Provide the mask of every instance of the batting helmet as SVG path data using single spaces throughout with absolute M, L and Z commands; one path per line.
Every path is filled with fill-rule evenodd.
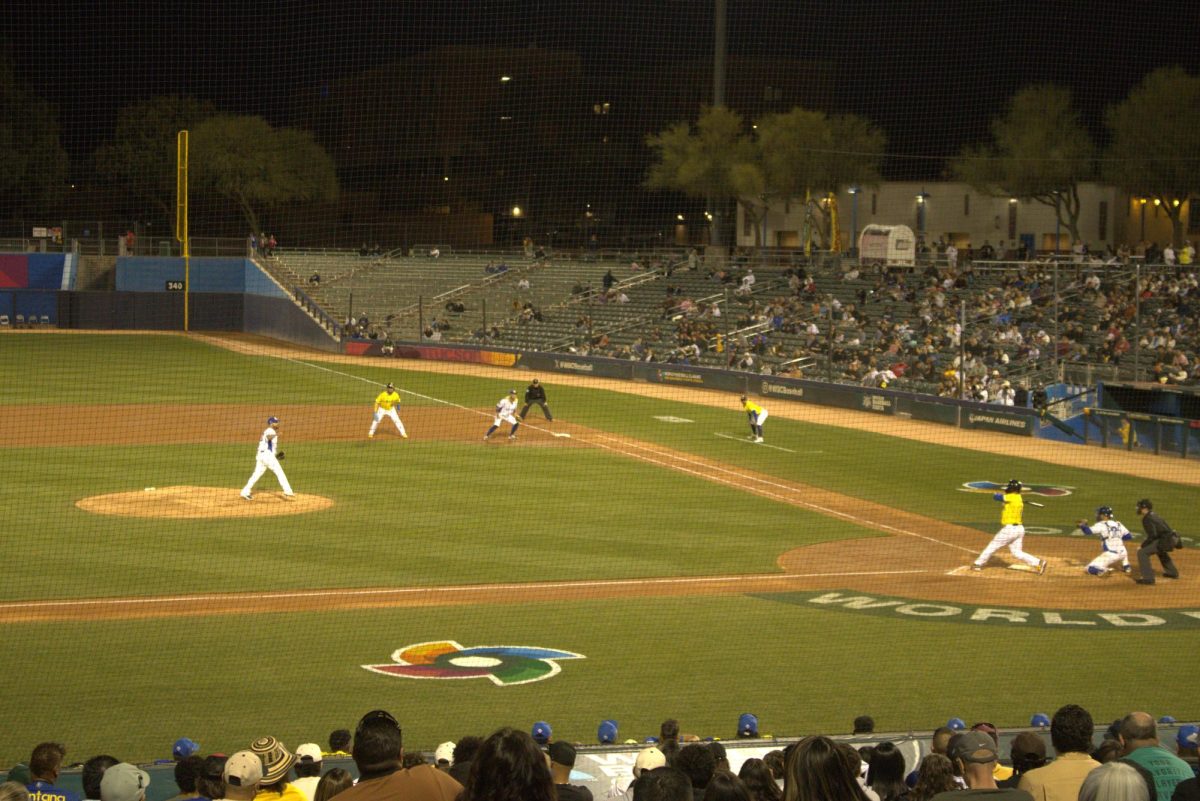
M 279 423 L 279 419 L 274 416 L 270 416 L 267 420 L 268 425 L 271 425 Z
M 1022 489 L 1022 485 L 1020 481 L 1014 478 L 1010 480 L 1006 486 L 1005 491 L 1007 493 L 1019 493 Z
M 1144 509 L 1149 511 L 1153 509 L 1153 505 L 1151 501 L 1147 497 L 1142 499 L 1138 500 L 1136 506 L 1138 510 Z
M 1096 513 L 1097 517 L 1114 517 L 1114 511 L 1112 507 L 1106 505 L 1097 508 Z

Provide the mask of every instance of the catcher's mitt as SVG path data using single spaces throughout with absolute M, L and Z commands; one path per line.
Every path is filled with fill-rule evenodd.
M 1077 526 L 1081 526 L 1080 527 L 1088 525 L 1088 521 L 1082 518 L 1077 520 Z
M 285 453 L 281 451 L 277 453 L 277 457 L 275 457 L 279 460 L 283 460 L 285 457 Z

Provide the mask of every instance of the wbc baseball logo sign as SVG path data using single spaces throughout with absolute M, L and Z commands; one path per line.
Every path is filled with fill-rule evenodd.
M 559 660 L 587 658 L 580 654 L 560 650 L 529 646 L 481 646 L 465 647 L 454 641 L 435 641 L 408 645 L 392 652 L 393 663 L 361 666 L 367 670 L 386 675 L 420 679 L 458 679 L 487 678 L 500 687 L 528 683 L 548 679 L 561 671 Z

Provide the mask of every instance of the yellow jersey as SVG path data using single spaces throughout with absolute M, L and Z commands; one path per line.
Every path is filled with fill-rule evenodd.
M 393 406 L 400 406 L 400 396 L 396 391 L 389 392 L 385 390 L 378 395 L 375 401 L 377 407 L 385 411 L 391 410 Z
M 744 403 L 745 412 L 752 413 L 756 416 L 762 413 L 762 407 L 747 399 Z
M 1002 525 L 1022 525 L 1023 509 L 1023 499 L 1020 493 L 1005 493 L 1002 498 L 1003 506 L 1001 517 L 1001 521 Z

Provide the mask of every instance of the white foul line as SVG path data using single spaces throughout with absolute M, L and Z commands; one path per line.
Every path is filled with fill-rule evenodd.
M 341 589 L 241 593 L 193 594 L 136 598 L 107 598 L 0 603 L 0 611 L 68 607 L 130 606 L 228 600 L 304 599 L 336 597 L 398 596 L 522 590 L 573 589 L 694 585 L 754 581 L 771 581 L 788 582 L 803 579 L 921 574 L 933 572 L 921 569 L 903 570 L 724 575 L 720 576 L 627 579 L 433 586 L 425 587 Z
M 748 444 L 753 444 L 757 446 L 768 448 L 795 454 L 797 451 L 765 443 L 756 443 L 752 440 L 733 435 L 722 433 L 713 433 L 718 437 Z M 818 451 L 812 451 L 808 453 L 821 453 Z

